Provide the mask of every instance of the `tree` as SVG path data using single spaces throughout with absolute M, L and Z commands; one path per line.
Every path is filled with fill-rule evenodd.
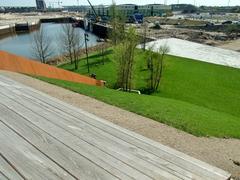
M 60 36 L 61 44 L 62 42 L 63 50 L 65 54 L 67 51 L 67 58 L 69 58 L 72 65 L 73 63 L 73 58 L 74 60 L 73 55 L 72 49 L 73 41 L 73 31 L 74 31 L 73 27 L 69 24 L 66 23 L 62 25 L 62 32 Z
M 148 88 L 146 89 L 149 89 L 151 92 L 153 88 L 153 74 L 154 76 L 153 69 L 154 71 L 153 66 L 153 59 L 155 54 L 154 52 L 154 48 L 155 44 L 152 44 L 154 45 L 148 47 L 148 52 L 147 50 L 145 54 L 146 54 L 147 69 L 149 72 L 149 79 L 147 79 Z
M 103 66 L 105 63 L 105 59 L 107 47 L 107 42 L 106 44 L 105 42 L 101 44 L 101 49 L 100 50 L 101 52 L 100 53 L 102 58 L 101 59 Z
M 118 9 L 115 2 L 114 1 L 110 8 L 109 12 L 110 20 L 111 29 L 109 33 L 109 37 L 111 40 L 113 44 L 113 45 L 117 45 L 124 37 L 125 31 L 125 18 L 124 16 Z
M 126 33 L 125 38 L 125 39 L 116 46 L 114 50 L 115 51 L 114 56 L 115 54 L 115 60 L 117 61 L 118 67 L 118 76 L 117 83 L 118 87 L 122 88 L 123 91 L 131 91 L 132 87 L 133 72 L 134 64 L 135 49 L 139 42 L 138 37 L 138 36 L 135 29 L 131 27 L 131 29 L 130 27 Z
M 63 47 L 62 49 L 64 53 L 67 53 L 67 58 L 69 58 L 72 65 L 74 62 L 75 69 L 78 69 L 78 59 L 79 59 L 81 44 L 80 46 L 81 38 L 80 34 L 77 30 L 77 29 L 72 27 L 72 24 L 68 23 L 66 23 L 62 25 L 62 32 L 60 38 L 61 43 Z
M 148 90 L 149 88 L 150 92 L 155 92 L 158 90 L 161 80 L 163 72 L 163 69 L 165 57 L 166 55 L 169 51 L 170 50 L 168 46 L 165 44 L 166 45 L 160 46 L 160 47 L 157 52 L 158 53 L 153 53 L 154 46 L 150 47 L 149 50 L 147 54 L 147 58 L 149 73 L 148 86 Z
M 53 50 L 51 46 L 51 41 L 49 41 L 49 38 L 42 27 L 41 27 L 39 31 L 34 32 L 32 38 L 33 39 L 32 48 L 33 55 L 43 63 L 46 63 L 49 57 L 50 58 L 53 54 Z
M 142 28 L 142 48 L 144 52 L 146 48 L 147 37 L 148 29 L 148 23 L 146 22 L 144 22 L 142 26 L 143 30 Z

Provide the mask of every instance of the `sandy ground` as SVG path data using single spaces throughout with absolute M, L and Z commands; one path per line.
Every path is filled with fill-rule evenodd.
M 228 139 L 208 138 L 196 137 L 176 129 L 130 112 L 121 109 L 104 103 L 89 97 L 75 93 L 53 85 L 32 78 L 27 76 L 15 73 L 3 71 L 0 71 L 0 73 L 10 78 L 48 94 L 59 99 L 82 109 L 114 123 L 125 128 L 133 131 L 156 141 L 176 149 L 182 152 L 206 162 L 210 164 L 225 170 L 231 173 L 235 177 L 240 179 L 240 167 L 232 162 L 234 161 L 240 162 L 240 140 L 234 139 Z
M 176 56 L 184 57 L 215 64 L 217 64 L 231 67 L 240 68 L 240 52 L 238 52 L 230 50 L 210 46 L 184 40 L 173 38 L 170 38 L 166 39 L 161 39 L 151 42 L 147 43 L 147 47 L 155 46 L 154 47 L 154 51 L 158 50 L 160 46 L 165 45 L 169 46 L 170 50 L 169 54 Z
M 227 42 L 222 45 L 218 46 L 218 47 L 226 49 L 228 49 L 240 52 L 240 39 L 236 40 L 230 42 Z

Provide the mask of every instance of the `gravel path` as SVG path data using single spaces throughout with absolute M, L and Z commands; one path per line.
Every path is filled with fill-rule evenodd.
M 240 140 L 234 139 L 203 138 L 193 136 L 184 132 L 141 116 L 104 103 L 89 97 L 75 93 L 65 89 L 55 86 L 27 76 L 15 73 L 4 71 L 0 71 L 0 74 L 4 75 L 24 84 L 34 88 L 50 95 L 66 102 L 105 119 L 125 128 L 133 131 L 149 138 L 176 149 L 182 152 L 216 166 L 229 172 L 234 176 L 240 179 L 240 167 L 232 162 L 240 162 Z
M 170 48 L 170 52 L 167 54 L 170 54 L 176 56 L 184 57 L 192 59 L 211 63 L 221 65 L 238 68 L 240 68 L 240 52 L 232 51 L 233 50 L 223 49 L 218 47 L 214 47 L 198 43 L 188 41 L 174 38 L 169 38 L 167 39 L 161 39 L 147 43 L 147 48 L 153 46 L 154 44 L 154 51 L 158 50 L 160 46 L 164 45 L 168 45 Z

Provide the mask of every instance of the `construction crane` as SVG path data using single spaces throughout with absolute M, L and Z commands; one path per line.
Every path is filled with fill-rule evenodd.
M 102 19 L 97 15 L 97 14 L 95 10 L 90 1 L 91 0 L 87 0 L 92 10 L 95 17 L 95 21 L 98 22 Z

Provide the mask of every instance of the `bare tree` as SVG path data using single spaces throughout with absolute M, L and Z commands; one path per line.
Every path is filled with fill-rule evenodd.
M 107 46 L 108 46 L 106 42 L 105 42 L 101 44 L 101 53 L 100 51 L 102 58 L 102 62 L 103 66 L 105 64 L 105 60 L 106 56 L 105 58 L 107 50 Z
M 72 48 L 73 46 L 72 50 L 73 48 L 73 55 L 75 67 L 75 69 L 78 69 L 78 64 L 80 56 L 81 43 L 81 39 L 82 39 L 79 32 L 78 33 L 76 29 L 74 29 L 73 36 L 74 38 Z
M 62 32 L 60 36 L 60 38 L 61 44 L 63 48 L 62 49 L 63 53 L 67 55 L 65 56 L 70 59 L 71 64 L 73 64 L 74 62 L 75 69 L 78 69 L 78 62 L 80 53 L 81 43 L 82 38 L 81 38 L 80 34 L 77 30 L 77 29 L 72 27 L 72 24 L 68 23 L 66 23 L 62 25 Z
M 74 28 L 68 23 L 64 23 L 62 26 L 62 32 L 60 36 L 60 42 L 63 48 L 62 51 L 64 51 L 63 54 L 67 53 L 66 57 L 70 59 L 71 64 L 73 64 L 73 59 L 74 61 L 72 47 L 74 38 L 73 35 Z
M 111 31 L 110 29 L 109 36 L 110 38 L 113 44 L 113 45 L 117 45 L 124 37 L 125 31 L 125 18 L 123 13 L 121 13 L 117 7 L 115 2 L 113 2 L 113 3 L 110 7 L 109 13 L 110 19 Z
M 149 71 L 149 79 L 147 79 L 148 88 L 151 92 L 152 91 L 154 82 L 153 83 L 154 79 L 153 76 L 154 74 L 153 69 L 154 71 L 153 64 L 153 59 L 155 54 L 154 51 L 155 44 L 152 44 L 154 45 L 148 47 L 148 49 L 145 54 L 146 54 L 146 58 L 147 68 Z
M 143 27 L 142 32 L 142 48 L 144 52 L 146 48 L 147 37 L 148 29 L 148 23 L 146 22 L 145 21 L 142 25 L 142 29 Z
M 157 52 L 158 53 L 153 53 L 154 46 L 153 48 L 153 46 L 149 48 L 149 53 L 148 51 L 147 56 L 148 68 L 150 72 L 149 74 L 148 85 L 148 89 L 152 92 L 154 92 L 158 90 L 161 80 L 163 72 L 164 61 L 167 53 L 171 50 L 169 48 L 166 44 L 162 46 L 160 46 L 160 47 Z
M 135 29 L 133 28 L 128 28 L 130 29 L 126 32 L 125 39 L 115 47 L 115 60 L 117 60 L 118 68 L 118 86 L 124 90 L 122 91 L 131 91 L 132 87 L 133 71 L 134 65 L 135 49 L 139 41 L 138 42 L 138 37 Z
M 53 50 L 51 46 L 51 41 L 49 41 L 49 37 L 48 36 L 42 27 L 41 27 L 39 31 L 34 32 L 33 36 L 32 37 L 33 41 L 32 46 L 32 50 L 34 57 L 35 57 L 41 61 L 42 63 L 46 63 L 48 58 L 53 54 Z

